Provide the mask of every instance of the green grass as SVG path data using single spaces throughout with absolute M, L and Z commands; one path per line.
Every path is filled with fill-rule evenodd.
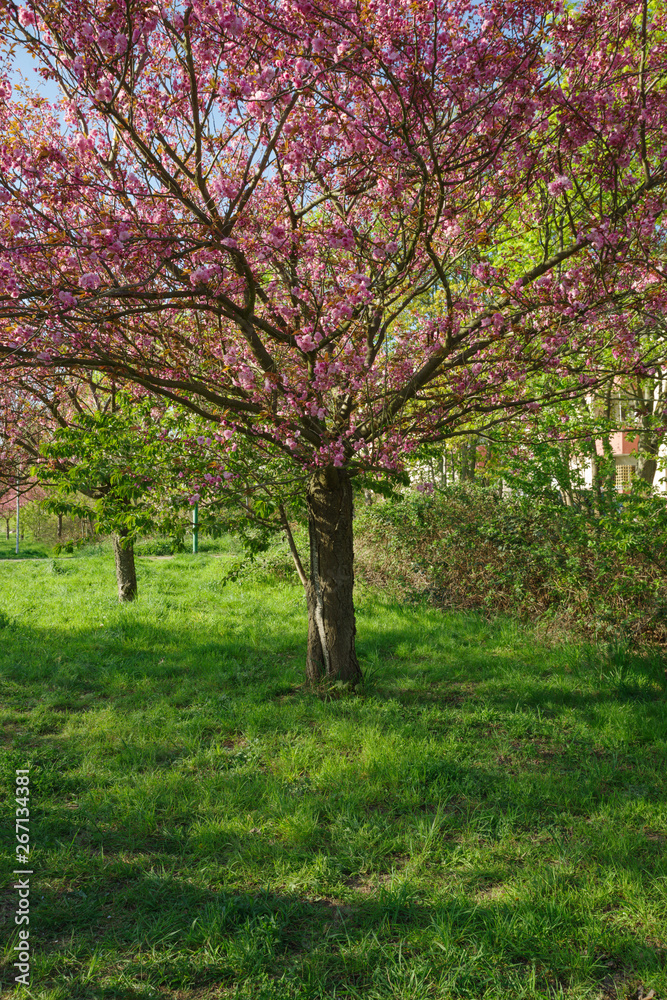
M 369 682 L 362 694 L 311 692 L 302 687 L 306 612 L 300 588 L 260 576 L 221 586 L 231 555 L 139 560 L 140 601 L 118 607 L 110 553 L 0 565 L 1 768 L 4 930 L 3 997 L 108 1000 L 139 998 L 298 1000 L 345 997 L 372 1000 L 591 998 L 637 996 L 639 986 L 667 999 L 667 722 L 664 664 L 659 657 L 573 646 L 548 648 L 511 623 L 391 603 L 371 589 L 358 592 L 358 649 Z M 13 989 L 13 783 L 16 768 L 30 765 L 32 776 L 32 990 Z
M 19 541 L 19 559 L 46 558 L 49 554 L 49 548 L 42 542 L 27 538 Z M 8 540 L 4 532 L 0 537 L 0 559 L 17 559 L 15 548 L 16 542 L 12 534 Z

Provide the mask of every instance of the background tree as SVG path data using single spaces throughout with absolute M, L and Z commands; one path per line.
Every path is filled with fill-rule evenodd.
M 46 509 L 59 515 L 68 514 L 94 521 L 96 531 L 111 535 L 120 601 L 132 601 L 137 595 L 137 583 L 133 544 L 140 529 L 147 531 L 156 527 L 143 501 L 146 493 L 152 488 L 153 476 L 146 473 L 147 464 L 159 461 L 155 450 L 139 432 L 135 422 L 117 409 L 88 411 L 79 404 L 80 410 L 55 428 L 51 438 L 42 445 L 40 452 L 41 462 L 34 470 L 39 481 L 47 490 Z
M 182 547 L 183 534 L 192 526 L 193 504 L 198 504 L 198 531 L 214 535 L 231 532 L 241 541 L 247 559 L 266 549 L 273 535 L 286 531 L 297 565 L 301 565 L 288 521 L 293 476 L 287 469 L 261 463 L 258 449 L 238 448 L 229 453 L 219 445 L 226 443 L 225 435 L 209 436 L 206 423 L 184 408 L 144 394 L 136 396 L 110 389 L 109 384 L 93 382 L 80 386 L 77 393 L 69 386 L 67 412 L 53 404 L 57 425 L 39 447 L 39 463 L 33 471 L 46 492 L 45 507 L 52 512 L 93 519 L 98 532 L 111 535 L 120 601 L 132 600 L 138 595 L 133 546 L 139 536 L 154 533 L 171 535 L 173 548 Z M 199 481 L 198 492 L 192 494 L 192 481 Z M 230 485 L 221 494 L 220 486 L 224 481 Z
M 16 519 L 17 501 L 20 509 L 28 502 L 43 499 L 43 493 L 31 473 L 32 458 L 36 452 L 40 438 L 44 433 L 43 422 L 37 417 L 31 400 L 25 397 L 14 379 L 4 386 L 5 392 L 0 395 L 0 516 L 4 520 L 6 539 L 10 538 L 10 522 Z
M 293 462 L 302 475 L 310 534 L 308 676 L 359 680 L 353 603 L 352 478 L 395 473 L 419 443 L 441 440 L 472 414 L 484 415 L 522 403 L 529 374 L 544 371 L 592 385 L 605 349 L 642 374 L 633 327 L 635 314 L 663 302 L 664 90 L 667 62 L 664 9 L 617 0 L 580 3 L 572 11 L 552 2 L 520 2 L 289 0 L 283 4 L 167 3 L 34 2 L 22 9 L 4 0 L 4 29 L 9 42 L 27 46 L 63 91 L 65 125 L 39 108 L 40 124 L 6 96 L 0 123 L 3 248 L 0 258 L 4 365 L 100 370 L 181 403 L 205 419 Z M 441 309 L 421 318 L 418 308 L 436 288 L 443 292 Z M 503 244 L 505 259 L 490 259 L 486 249 Z
M 147 466 L 159 466 L 157 437 L 153 435 L 153 449 L 141 433 L 141 417 L 146 417 L 146 406 L 140 413 L 128 394 L 119 394 L 109 380 L 97 378 L 76 379 L 42 374 L 39 379 L 23 376 L 5 382 L 2 400 L 2 411 L 12 446 L 13 459 L 8 466 L 22 469 L 23 492 L 32 499 L 38 499 L 45 509 L 59 516 L 59 528 L 63 514 L 72 515 L 95 530 L 111 535 L 115 559 L 120 601 L 136 597 L 136 576 L 132 543 L 139 527 L 154 527 L 159 524 L 153 504 L 141 506 L 141 499 L 155 477 L 146 474 Z
M 663 356 L 651 369 L 649 376 L 624 379 L 618 379 L 617 417 L 620 427 L 629 437 L 636 433 L 637 457 L 637 473 L 648 486 L 653 486 L 656 482 L 656 475 L 658 468 L 660 447 L 664 444 L 667 430 L 667 373 Z

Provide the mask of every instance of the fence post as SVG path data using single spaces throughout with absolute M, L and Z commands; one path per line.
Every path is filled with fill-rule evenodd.
M 16 477 L 16 531 L 15 550 L 15 554 L 18 555 L 19 551 L 20 525 L 20 479 L 18 475 Z
M 198 505 L 196 502 L 193 509 L 192 524 L 192 548 L 193 554 L 198 554 Z

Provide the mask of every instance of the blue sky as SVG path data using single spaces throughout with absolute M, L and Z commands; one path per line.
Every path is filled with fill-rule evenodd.
M 17 84 L 22 76 L 31 89 L 39 92 L 51 102 L 59 101 L 62 95 L 58 87 L 52 82 L 44 81 L 36 70 L 37 65 L 28 52 L 24 49 L 17 47 L 15 51 L 14 66 L 14 72 L 12 76 L 12 83 Z

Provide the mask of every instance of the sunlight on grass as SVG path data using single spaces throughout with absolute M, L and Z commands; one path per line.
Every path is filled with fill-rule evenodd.
M 548 647 L 512 623 L 389 602 L 372 589 L 359 589 L 358 650 L 367 681 L 362 693 L 312 692 L 303 687 L 306 610 L 301 589 L 257 575 L 223 586 L 233 553 L 138 560 L 140 598 L 134 605 L 118 606 L 110 554 L 103 551 L 69 558 L 0 565 L 0 661 L 2 681 L 2 794 L 8 806 L 16 767 L 31 766 L 35 938 L 32 991 L 3 992 L 2 996 L 49 998 L 318 998 L 600 998 L 622 997 L 641 986 L 667 997 L 667 854 L 665 665 L 660 656 L 578 646 Z M 11 884 L 13 831 L 5 823 L 3 865 Z M 5 984 L 11 982 L 12 926 L 3 951 Z M 12 889 L 5 890 L 5 914 L 13 903 Z

